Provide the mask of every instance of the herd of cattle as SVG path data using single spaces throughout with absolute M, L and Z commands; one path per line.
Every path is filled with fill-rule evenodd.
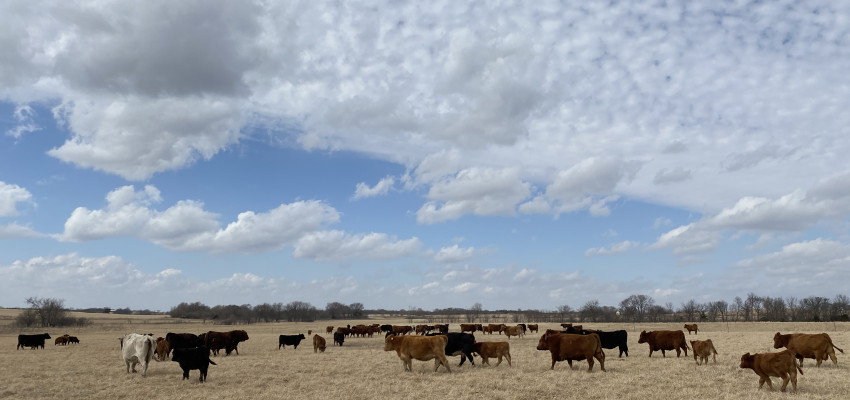
M 327 326 L 326 333 L 333 335 L 334 345 L 342 346 L 346 337 L 371 337 L 375 334 L 384 333 L 384 350 L 396 352 L 406 371 L 412 371 L 412 360 L 428 361 L 433 359 L 435 363 L 434 372 L 442 365 L 447 371 L 451 371 L 446 356 L 461 356 L 460 367 L 468 359 L 474 367 L 473 353 L 482 358 L 482 364 L 489 364 L 490 357 L 498 359 L 497 366 L 505 359 L 511 366 L 510 342 L 475 342 L 474 332 L 504 334 L 509 339 L 514 336 L 523 337 L 527 332 L 538 333 L 538 324 L 519 324 L 515 326 L 500 324 L 460 324 L 460 332 L 448 332 L 449 324 L 407 326 L 374 324 L 339 327 Z M 218 365 L 209 358 L 224 349 L 227 356 L 234 351 L 238 354 L 238 344 L 249 339 L 247 332 L 242 329 L 226 332 L 211 331 L 197 335 L 190 333 L 167 333 L 165 337 L 154 338 L 152 334 L 130 333 L 119 339 L 122 357 L 128 373 L 136 373 L 136 364 L 141 364 L 144 377 L 151 359 L 163 361 L 169 357 L 183 369 L 183 379 L 188 379 L 190 370 L 200 370 L 199 382 L 205 382 L 210 364 Z M 780 377 L 783 383 L 781 389 L 784 393 L 789 382 L 797 392 L 797 373 L 802 374 L 803 358 L 813 358 L 818 366 L 829 358 L 837 366 L 836 349 L 843 353 L 842 349 L 834 345 L 828 334 L 782 334 L 778 332 L 774 335 L 774 348 L 786 350 L 777 353 L 743 354 L 739 368 L 751 368 L 759 377 L 759 390 L 766 382 L 772 391 L 771 376 Z M 566 361 L 572 369 L 572 362 L 586 360 L 590 372 L 597 360 L 601 370 L 605 371 L 605 349 L 619 349 L 619 357 L 628 356 L 627 332 L 623 330 L 607 331 L 584 329 L 581 325 L 561 324 L 563 330 L 548 329 L 540 338 L 536 348 L 551 353 L 551 370 L 558 361 Z M 686 341 L 683 330 L 659 330 L 640 333 L 638 343 L 649 345 L 649 357 L 657 350 L 666 358 L 666 351 L 675 350 L 678 358 L 683 352 L 687 358 L 689 348 L 697 365 L 707 364 L 710 355 L 716 364 L 717 352 L 711 339 Z M 50 334 L 19 335 L 17 348 L 43 348 Z M 292 345 L 294 349 L 306 338 L 304 334 L 279 336 L 279 348 Z M 312 336 L 314 352 L 324 352 L 327 344 L 322 336 L 316 334 Z M 55 339 L 55 345 L 79 344 L 79 339 L 66 334 Z M 698 324 L 684 324 L 688 334 L 698 334 Z

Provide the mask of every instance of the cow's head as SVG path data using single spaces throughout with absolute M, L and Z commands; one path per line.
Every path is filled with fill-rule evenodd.
M 398 337 L 395 337 L 397 336 L 391 334 L 386 336 L 384 349 L 385 351 L 389 351 L 394 350 L 398 342 Z
M 305 339 L 305 335 L 303 334 L 299 334 L 298 337 L 299 339 L 303 340 Z
M 544 333 L 546 334 L 542 335 L 539 341 L 537 346 L 537 350 L 549 350 L 548 340 L 550 335 L 548 333 Z
M 777 349 L 784 347 L 788 344 L 787 343 L 783 336 L 779 333 L 781 332 L 777 332 L 774 337 L 774 348 Z
M 754 364 L 754 361 L 755 357 L 749 353 L 745 353 L 747 354 L 742 355 L 741 359 L 740 368 L 753 368 Z
M 238 342 L 247 341 L 249 338 L 247 332 L 244 330 L 236 330 L 234 331 L 233 331 L 231 336 L 234 340 Z M 303 334 L 302 337 L 303 339 Z
M 646 343 L 649 337 L 649 333 L 645 331 L 642 331 L 640 334 L 639 338 L 638 343 Z

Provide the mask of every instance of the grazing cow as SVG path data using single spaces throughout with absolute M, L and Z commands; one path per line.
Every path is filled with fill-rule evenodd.
M 440 333 L 448 333 L 449 328 L 449 324 L 435 324 L 434 327 L 434 329 L 438 331 Z
M 209 365 L 218 365 L 213 361 L 209 359 L 209 349 L 203 346 L 199 347 L 187 348 L 180 348 L 174 349 L 172 361 L 177 362 L 183 371 L 183 380 L 189 379 L 189 371 L 191 370 L 198 369 L 200 373 L 199 382 L 201 383 L 206 382 Z
M 336 331 L 336 333 L 340 333 L 346 336 L 350 336 L 352 332 L 350 327 L 338 327 Z
M 385 338 L 385 342 L 384 351 L 391 351 L 395 350 L 398 356 L 402 361 L 404 365 L 404 370 L 412 372 L 412 359 L 423 361 L 435 359 L 435 367 L 434 371 L 436 372 L 440 364 L 444 366 L 448 372 L 452 372 L 445 355 L 445 351 L 448 340 L 447 335 L 425 336 L 405 336 L 391 335 Z
M 796 364 L 794 360 L 794 356 L 788 349 L 777 353 L 744 354 L 741 358 L 740 368 L 750 368 L 760 377 L 759 384 L 759 390 L 766 381 L 771 391 L 773 388 L 770 376 L 774 376 L 781 377 L 783 384 L 780 391 L 785 392 L 789 379 L 793 386 L 793 391 L 797 393 L 797 372 L 803 375 L 803 371 Z
M 460 328 L 461 332 L 472 332 L 474 333 L 477 329 L 478 331 L 478 325 L 476 324 L 460 324 Z
M 696 334 L 698 334 L 698 325 L 696 324 L 684 324 L 684 328 L 688 331 L 689 335 L 693 332 Z
M 458 366 L 462 366 L 466 359 L 468 358 L 473 366 L 475 366 L 473 356 L 475 339 L 474 334 L 458 332 L 454 332 L 450 333 L 430 333 L 426 336 L 431 336 L 442 335 L 447 336 L 448 341 L 444 350 L 444 354 L 447 356 L 461 356 L 461 360 Z
M 210 331 L 206 333 L 204 347 L 206 347 L 212 351 L 213 355 L 218 355 L 218 351 L 221 349 L 225 349 L 227 357 L 231 352 L 235 350 L 237 355 L 239 354 L 238 349 L 238 343 L 249 340 L 249 336 L 245 330 L 232 330 L 234 331 L 222 332 Z
M 300 342 L 306 338 L 302 333 L 297 335 L 279 335 L 279 349 L 288 345 L 292 345 L 296 350 Z
M 343 333 L 339 332 L 334 332 L 333 335 L 334 345 L 337 345 L 342 346 L 344 342 L 345 336 Z
M 197 335 L 190 333 L 174 333 L 170 332 L 166 334 L 165 339 L 169 345 L 169 351 L 165 354 L 169 355 L 171 351 L 177 348 L 188 348 L 204 346 L 205 342 L 200 339 Z
M 163 361 L 167 359 L 171 349 L 170 350 L 169 342 L 163 338 L 161 337 L 156 339 L 156 345 L 155 352 L 157 361 Z
M 319 351 L 324 352 L 326 348 L 326 343 L 325 339 L 321 336 L 317 334 L 316 333 L 313 337 L 313 343 L 314 353 L 317 353 Z
M 492 334 L 492 329 L 488 326 L 483 326 L 482 328 L 482 332 L 488 334 Z
M 392 334 L 399 335 L 405 335 L 410 332 L 413 331 L 413 327 L 409 326 L 397 326 L 393 325 L 392 328 Z
M 20 349 L 25 347 L 29 347 L 34 350 L 38 347 L 44 348 L 45 344 L 45 340 L 51 338 L 47 332 L 42 334 L 38 334 L 28 335 L 24 334 L 18 335 L 18 343 L 16 349 Z
M 717 353 L 710 338 L 706 340 L 700 341 L 701 340 L 690 341 L 694 359 L 698 365 L 700 365 L 701 360 L 703 364 L 707 364 L 709 355 L 711 355 L 716 364 L 716 357 Z
M 414 332 L 417 334 L 421 335 L 425 335 L 427 329 L 427 325 L 416 325 L 414 328 Z
M 604 364 L 605 356 L 601 346 L 601 342 L 598 335 L 594 334 L 584 335 L 565 334 L 557 333 L 551 334 L 547 333 L 541 336 L 537 346 L 537 350 L 550 350 L 552 361 L 550 369 L 554 369 L 556 361 L 567 361 L 571 369 L 573 360 L 587 360 L 589 366 L 588 371 L 592 370 L 594 363 L 593 359 L 598 360 L 602 371 L 605 371 Z
M 489 358 L 498 358 L 497 367 L 502 361 L 504 356 L 510 367 L 511 363 L 510 346 L 508 342 L 476 342 L 474 345 L 474 350 L 482 359 L 482 364 L 490 365 Z
M 68 343 L 71 344 L 78 344 L 80 343 L 79 339 L 75 336 L 69 336 L 68 339 Z
M 136 374 L 136 364 L 142 364 L 142 375 L 146 377 L 146 372 L 150 361 L 153 357 L 156 344 L 155 340 L 152 336 L 133 333 L 125 335 L 122 341 L 122 357 L 126 365 L 127 373 L 131 373 L 131 363 L 132 365 L 132 372 Z
M 335 327 L 332 326 L 327 326 L 326 329 L 326 333 L 330 334 L 331 333 L 333 332 L 333 328 Z
M 505 326 L 504 324 L 488 324 L 489 329 L 490 327 L 491 332 L 499 332 L 500 336 L 503 330 L 504 330 Z
M 538 333 L 539 329 L 539 328 L 538 324 L 528 324 L 528 328 L 531 333 Z
M 777 332 L 774 337 L 774 348 L 778 349 L 784 347 L 788 349 L 799 361 L 801 367 L 804 358 L 814 358 L 816 361 L 816 366 L 819 367 L 821 363 L 829 358 L 837 365 L 837 360 L 834 349 L 838 349 L 842 353 L 844 351 L 833 344 L 829 335 L 825 333 L 815 334 L 805 334 L 797 333 L 784 335 Z
M 675 350 L 678 358 L 680 355 L 682 350 L 684 350 L 684 354 L 687 358 L 688 352 L 688 348 L 685 339 L 684 333 L 680 330 L 673 331 L 663 330 L 658 331 L 642 331 L 638 341 L 639 344 L 645 343 L 649 343 L 649 357 L 655 351 L 661 350 L 663 357 L 666 357 L 665 350 Z
M 53 345 L 67 345 L 68 341 L 68 340 L 70 336 L 66 334 L 67 335 L 65 335 L 55 338 L 55 344 Z
M 508 327 L 504 327 L 503 331 L 505 332 L 506 337 L 510 338 L 512 336 L 517 336 L 521 338 L 523 336 L 523 332 L 522 327 L 518 325 L 519 326 Z
M 386 324 L 382 324 L 384 325 L 380 325 L 380 331 L 383 332 L 388 332 L 386 333 L 392 332 L 392 325 Z

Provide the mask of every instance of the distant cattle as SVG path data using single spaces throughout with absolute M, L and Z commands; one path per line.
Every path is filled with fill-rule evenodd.
M 523 334 L 523 332 L 522 327 L 518 325 L 518 326 L 507 327 L 507 326 L 503 328 L 503 332 L 504 331 L 506 336 L 510 339 L 511 336 L 517 336 L 521 338 Z
M 568 327 L 564 333 L 581 334 L 585 335 L 593 333 L 599 335 L 603 349 L 610 349 L 619 348 L 619 358 L 624 354 L 628 357 L 628 333 L 624 330 L 611 331 L 589 330 L 577 330 L 573 327 Z
M 170 352 L 170 348 L 169 343 L 165 338 L 160 337 L 156 339 L 156 343 L 155 354 L 158 361 L 163 361 L 167 359 Z
M 404 370 L 412 372 L 412 359 L 423 361 L 435 359 L 435 367 L 434 371 L 436 372 L 440 364 L 444 366 L 448 372 L 452 372 L 445 355 L 445 349 L 449 339 L 446 335 L 426 336 L 407 336 L 389 335 L 385 340 L 384 351 L 396 351 L 397 355 L 402 361 L 404 366 Z
M 413 331 L 413 327 L 405 325 L 406 326 L 399 326 L 393 325 L 392 328 L 392 334 L 399 335 L 405 335 L 408 333 Z
M 296 350 L 301 341 L 305 339 L 305 337 L 302 333 L 297 335 L 279 335 L 279 349 L 288 345 L 291 345 Z
M 510 346 L 508 342 L 478 342 L 473 345 L 475 351 L 482 359 L 482 365 L 485 364 L 490 365 L 489 358 L 498 358 L 497 367 L 502 361 L 504 356 L 510 367 L 511 363 Z
M 326 348 L 326 343 L 325 339 L 321 336 L 317 334 L 316 333 L 313 337 L 313 343 L 314 353 L 319 352 L 319 351 L 324 352 Z
M 500 335 L 506 326 L 503 324 L 488 324 L 487 326 L 490 328 L 491 332 L 498 332 Z
M 308 328 L 308 336 L 312 335 L 312 330 L 309 330 Z
M 55 341 L 54 345 L 67 345 L 68 343 L 68 339 L 71 337 L 67 334 L 56 338 L 55 337 L 54 343 Z
M 492 329 L 488 326 L 483 326 L 482 328 L 482 332 L 488 334 L 492 334 Z
M 537 350 L 549 350 L 551 355 L 552 360 L 550 369 L 554 369 L 555 363 L 559 361 L 567 361 L 571 369 L 573 360 L 587 360 L 589 365 L 588 371 L 592 370 L 594 363 L 594 358 L 599 361 L 601 370 L 605 371 L 604 364 L 605 356 L 601 346 L 601 342 L 597 334 L 582 335 L 555 333 L 547 333 L 541 336 L 537 346 Z
M 126 365 L 127 373 L 131 373 L 131 363 L 132 365 L 132 372 L 136 374 L 136 364 L 142 364 L 142 375 L 146 377 L 146 372 L 150 361 L 153 357 L 156 344 L 155 340 L 152 336 L 133 333 L 125 335 L 122 341 L 122 357 Z
M 199 382 L 206 382 L 209 365 L 218 365 L 209 358 L 209 349 L 203 346 L 200 347 L 188 348 L 180 348 L 174 349 L 172 361 L 178 362 L 183 372 L 183 380 L 189 379 L 189 371 L 196 369 L 200 371 Z
M 648 343 L 649 347 L 649 357 L 655 351 L 661 350 L 663 357 L 666 357 L 665 350 L 675 350 L 678 358 L 680 355 L 682 350 L 684 350 L 684 354 L 687 358 L 688 353 L 688 349 L 684 334 L 681 330 L 670 331 L 666 330 L 662 330 L 658 331 L 642 331 L 638 341 L 639 344 Z
M 528 324 L 528 330 L 532 333 L 538 333 L 539 329 L 539 328 L 538 324 Z
M 572 326 L 574 324 L 570 323 L 561 323 L 560 325 L 565 329 Z
M 330 334 L 331 333 L 333 332 L 333 328 L 335 327 L 332 326 L 327 326 L 326 329 L 326 333 Z
M 781 377 L 783 383 L 780 391 L 785 392 L 789 381 L 793 384 L 793 392 L 797 393 L 797 372 L 803 375 L 803 371 L 795 364 L 794 355 L 788 350 L 776 353 L 769 353 L 753 354 L 747 353 L 741 356 L 740 368 L 747 368 L 751 369 L 760 377 L 759 382 L 759 389 L 761 389 L 765 381 L 772 391 L 773 389 L 772 383 L 770 377 L 773 376 Z
M 45 344 L 45 340 L 51 338 L 47 332 L 42 334 L 33 334 L 29 335 L 25 334 L 18 335 L 18 343 L 16 349 L 20 349 L 26 347 L 30 347 L 31 349 L 35 349 L 38 347 L 44 348 Z
M 340 333 L 346 336 L 352 335 L 351 334 L 352 332 L 350 327 L 337 327 L 336 332 L 336 333 Z
M 333 335 L 334 345 L 337 345 L 342 346 L 344 342 L 345 338 L 345 334 L 338 332 L 334 332 Z
M 684 328 L 688 331 L 689 335 L 693 332 L 696 334 L 698 334 L 698 324 L 684 324 Z
M 427 325 L 425 325 L 419 324 L 421 325 L 417 325 L 414 327 L 414 331 L 416 334 L 425 335 L 427 329 Z
M 68 344 L 78 344 L 80 343 L 79 339 L 75 336 L 69 336 L 68 339 Z
M 476 324 L 460 324 L 460 328 L 461 332 L 472 332 L 474 333 L 477 329 L 478 331 L 478 325 Z
M 388 332 L 386 333 L 392 332 L 392 325 L 386 324 L 382 324 L 384 325 L 380 325 L 380 331 L 383 332 Z
M 188 348 L 204 346 L 205 342 L 196 335 L 191 333 L 174 333 L 170 332 L 166 334 L 165 339 L 168 342 L 169 348 L 167 355 L 176 348 Z
M 214 355 L 218 355 L 218 351 L 225 348 L 226 356 L 231 354 L 231 352 L 235 350 L 237 355 L 239 354 L 238 349 L 238 343 L 249 340 L 249 336 L 245 330 L 232 330 L 234 331 L 222 332 L 210 331 L 206 333 L 204 346 L 211 350 Z
M 716 358 L 717 352 L 713 345 L 711 339 L 701 341 L 700 340 L 690 341 L 694 359 L 698 366 L 701 362 L 705 364 L 709 363 L 708 362 L 708 357 L 711 355 L 716 364 Z
M 462 366 L 466 359 L 468 358 L 473 366 L 475 365 L 473 357 L 475 338 L 473 334 L 460 332 L 451 332 L 449 333 L 429 333 L 428 336 L 443 335 L 447 337 L 447 343 L 443 353 L 447 356 L 454 356 L 461 355 L 461 360 L 458 366 Z
M 434 329 L 438 331 L 440 333 L 448 333 L 449 329 L 449 324 L 435 324 L 434 327 Z
M 837 366 L 837 360 L 834 349 L 838 349 L 842 354 L 844 351 L 833 344 L 829 335 L 825 333 L 815 334 L 805 334 L 797 333 L 784 335 L 777 332 L 774 337 L 774 348 L 778 349 L 784 347 L 788 349 L 799 361 L 801 367 L 804 358 L 812 358 L 816 360 L 816 366 L 818 367 L 829 357 Z

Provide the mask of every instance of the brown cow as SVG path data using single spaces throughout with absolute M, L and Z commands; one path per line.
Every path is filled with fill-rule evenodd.
M 571 323 L 561 323 L 560 325 L 565 329 L 569 327 L 572 327 L 573 324 Z
M 711 355 L 716 365 L 716 357 L 717 353 L 710 338 L 702 341 L 698 340 L 690 341 L 694 359 L 699 366 L 701 362 L 707 364 L 709 355 Z
M 220 349 L 225 349 L 227 356 L 235 349 L 238 356 L 238 343 L 248 340 L 249 338 L 245 330 L 234 330 L 227 332 L 222 332 L 210 331 L 205 334 L 205 346 L 214 353 L 212 354 L 217 356 Z
M 316 353 L 319 351 L 324 352 L 326 348 L 326 343 L 325 339 L 321 336 L 317 334 L 316 333 L 313 337 L 313 341 L 314 353 Z
M 508 342 L 477 342 L 473 344 L 474 350 L 482 359 L 482 364 L 485 364 L 489 365 L 489 358 L 498 358 L 497 367 L 502 361 L 504 356 L 510 367 L 511 363 L 510 346 Z
M 554 369 L 556 361 L 567 361 L 571 369 L 573 360 L 587 360 L 589 365 L 588 371 L 592 370 L 594 363 L 593 358 L 598 359 L 602 371 L 605 371 L 604 364 L 605 356 L 601 346 L 601 340 L 597 334 L 581 335 L 556 333 L 551 335 L 547 333 L 541 336 L 537 346 L 537 350 L 549 350 L 551 354 L 552 362 L 550 369 Z
M 684 334 L 681 330 L 671 331 L 662 330 L 660 331 L 649 331 L 651 332 L 642 331 L 638 341 L 639 344 L 648 343 L 650 348 L 649 353 L 649 357 L 655 351 L 661 350 L 663 357 L 666 357 L 665 350 L 675 350 L 678 358 L 680 355 L 682 350 L 684 350 L 684 356 L 688 356 L 688 349 Z
M 308 336 L 311 335 L 312 335 L 312 330 L 308 329 Z
M 539 329 L 539 328 L 538 324 L 528 324 L 528 328 L 529 332 L 533 333 L 537 333 Z
M 155 350 L 155 355 L 156 355 L 155 359 L 158 361 L 162 361 L 166 360 L 170 351 L 170 347 L 168 341 L 161 337 L 156 338 L 157 344 Z
M 801 375 L 803 372 L 794 361 L 794 355 L 788 350 L 777 353 L 767 353 L 753 354 L 747 353 L 741 356 L 740 368 L 750 368 L 760 377 L 759 384 L 759 389 L 761 389 L 765 381 L 772 391 L 773 388 L 770 376 L 774 376 L 781 377 L 783 381 L 781 391 L 785 393 L 787 385 L 790 379 L 793 386 L 793 391 L 797 393 L 797 370 Z
M 425 335 L 427 329 L 427 325 L 421 325 L 421 324 L 415 326 L 414 330 L 416 334 Z
M 65 335 L 58 337 L 55 340 L 55 344 L 53 345 L 63 345 L 63 346 L 68 344 L 68 341 L 70 337 L 70 335 L 66 334 Z
M 327 326 L 326 329 L 326 333 L 332 333 L 333 331 L 334 326 Z
M 696 324 L 684 324 L 684 328 L 688 331 L 689 335 L 693 332 L 696 334 L 698 334 L 698 325 Z
M 434 371 L 436 372 L 440 364 L 444 366 L 448 372 L 451 372 L 445 353 L 445 348 L 449 338 L 445 335 L 427 336 L 406 336 L 390 335 L 385 338 L 385 342 L 384 351 L 390 351 L 395 350 L 398 356 L 402 361 L 404 365 L 404 370 L 412 372 L 412 359 L 416 359 L 422 361 L 435 360 L 435 367 Z
M 478 331 L 480 325 L 476 324 L 460 324 L 460 328 L 462 333 L 465 332 L 470 332 L 474 333 L 477 329 Z
M 409 326 L 399 326 L 393 325 L 392 328 L 392 333 L 396 335 L 405 335 L 410 332 L 413 331 L 413 327 Z
M 521 326 L 515 326 L 511 327 L 506 327 L 502 330 L 505 332 L 506 337 L 510 338 L 512 336 L 517 336 L 521 338 L 523 335 L 523 331 Z
M 487 325 L 490 329 L 491 333 L 494 332 L 499 332 L 500 336 L 503 330 L 504 330 L 505 326 L 504 324 L 489 324 Z
M 778 349 L 784 347 L 791 351 L 799 361 L 800 368 L 804 358 L 814 358 L 816 361 L 816 366 L 819 367 L 822 361 L 827 360 L 828 356 L 837 366 L 837 360 L 834 349 L 838 349 L 842 353 L 844 351 L 833 344 L 830 337 L 827 333 L 813 334 L 806 334 L 798 333 L 781 335 L 778 331 L 774 337 L 774 348 Z

